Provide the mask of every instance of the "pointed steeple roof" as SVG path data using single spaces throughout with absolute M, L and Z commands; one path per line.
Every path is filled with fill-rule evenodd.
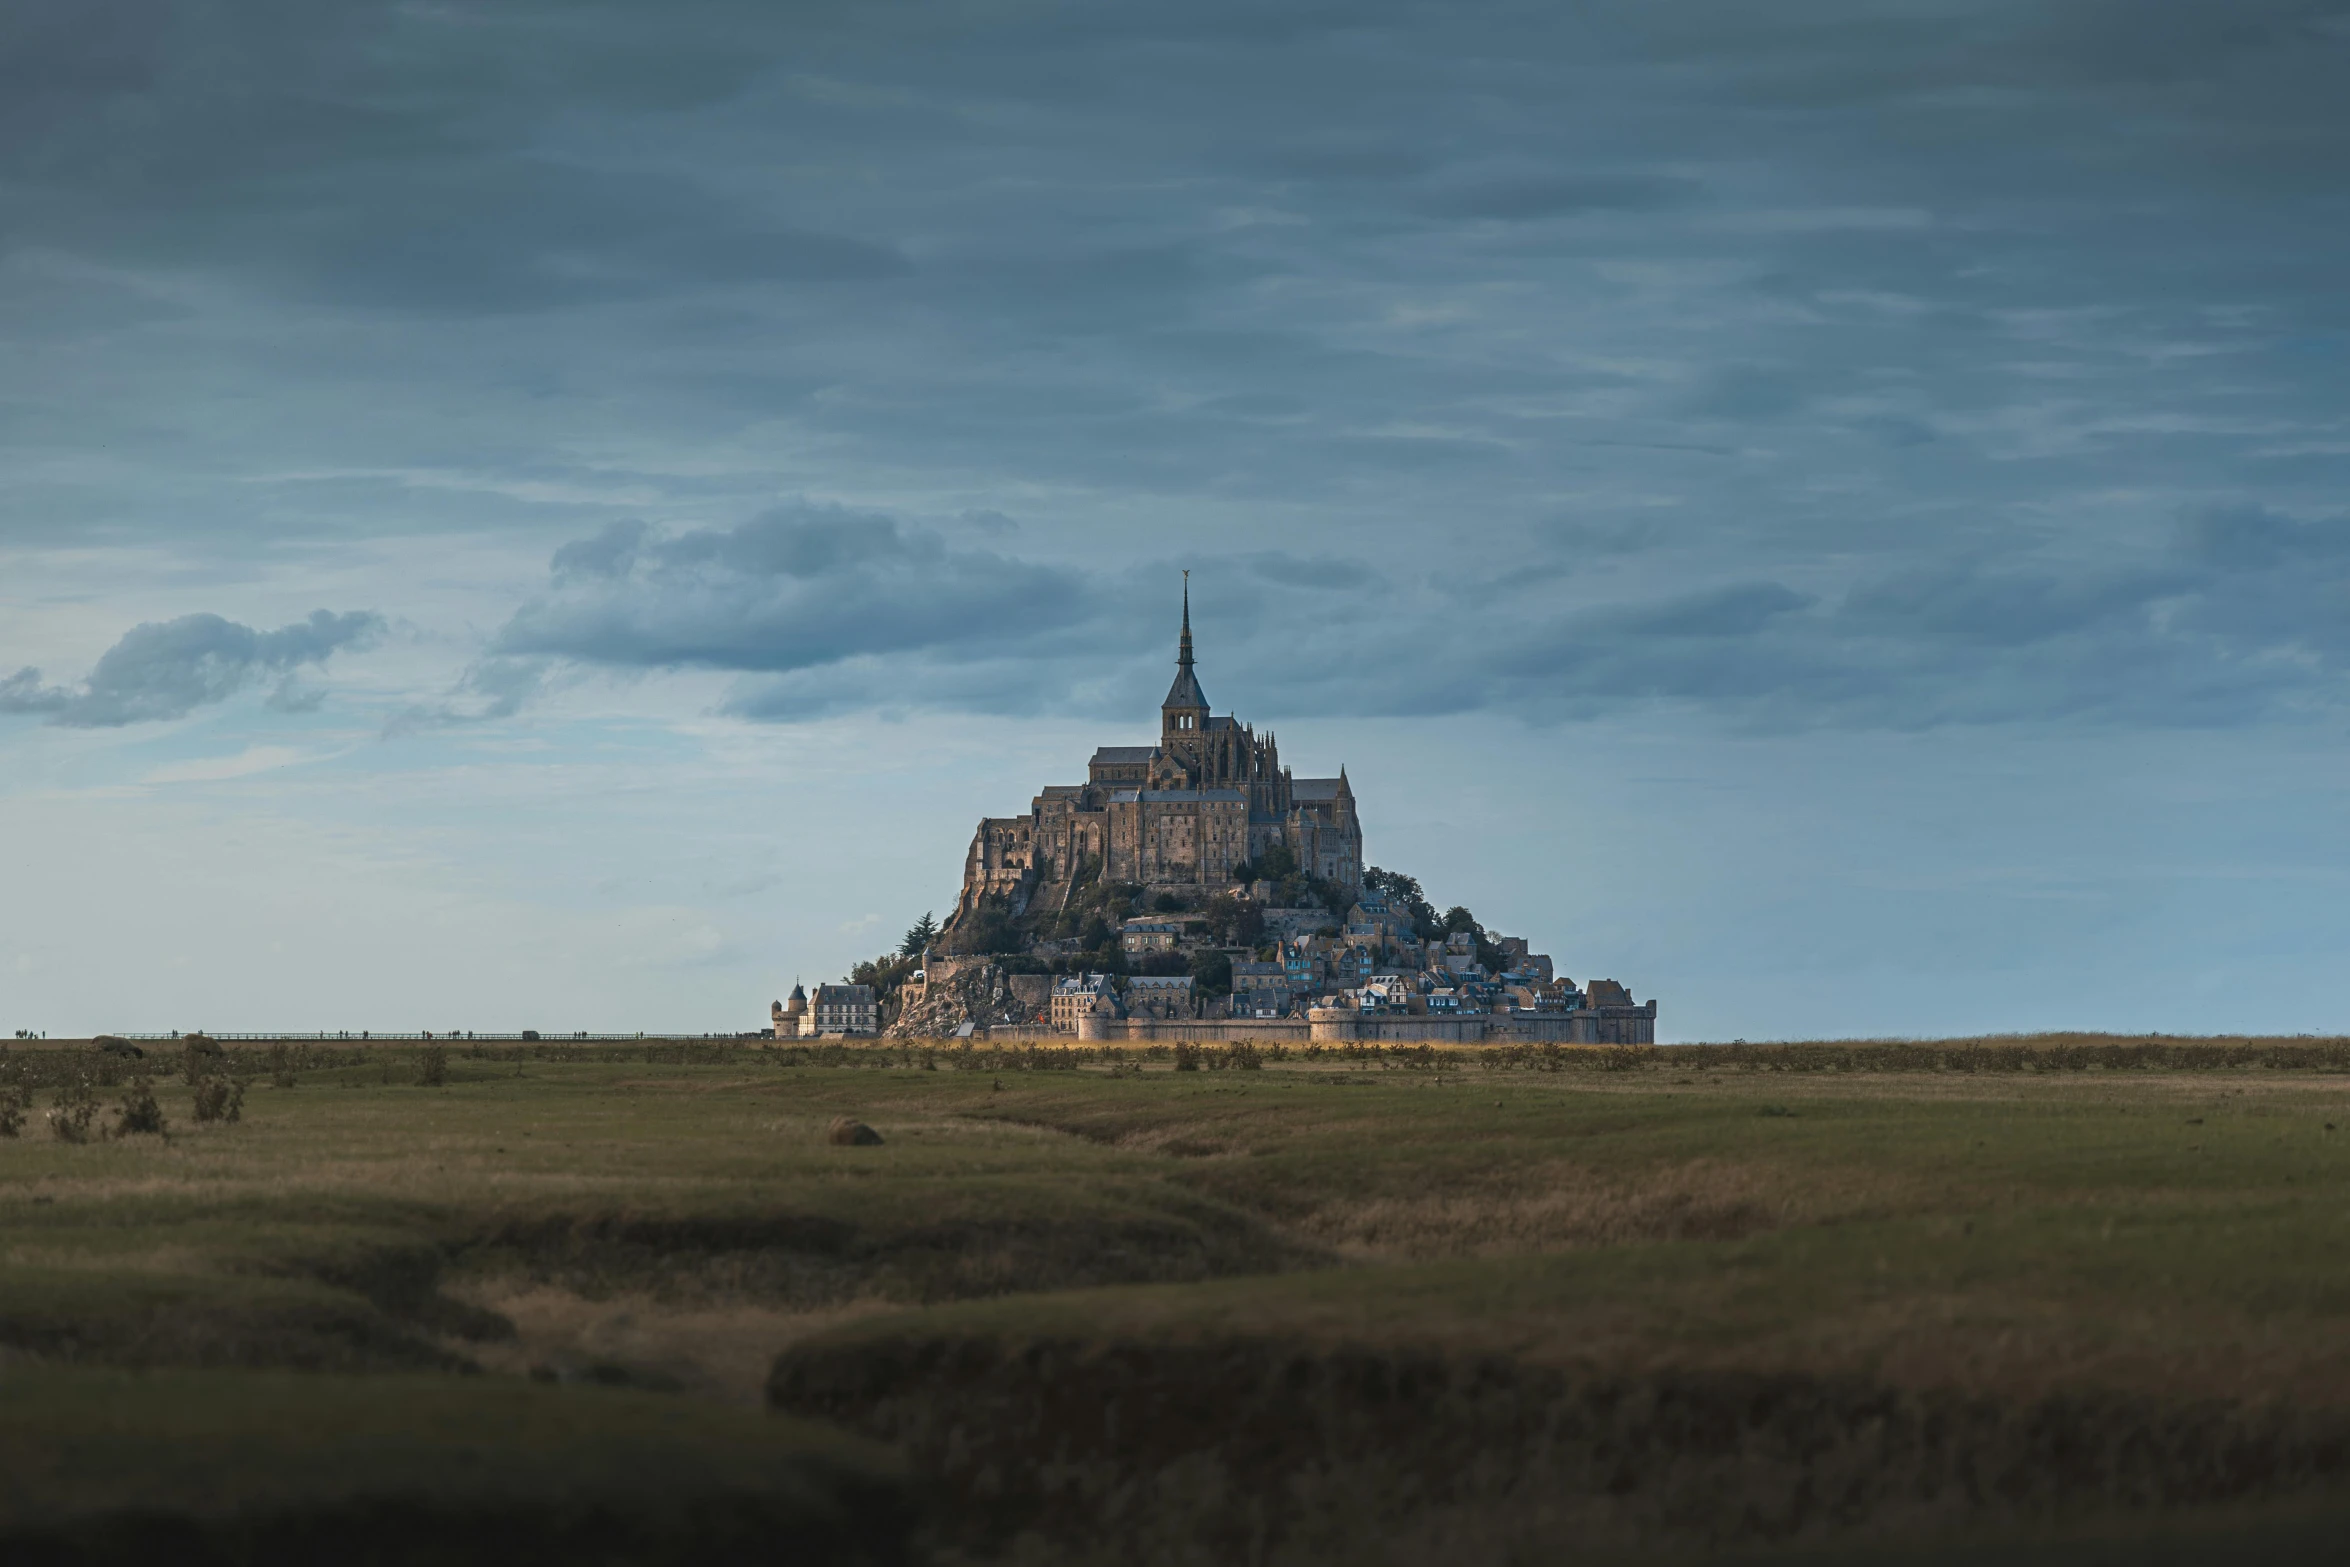
M 1179 644 L 1178 673 L 1162 706 L 1163 711 L 1186 709 L 1207 710 L 1208 703 L 1194 673 L 1193 643 L 1188 614 L 1188 570 L 1184 574 L 1182 626 Z

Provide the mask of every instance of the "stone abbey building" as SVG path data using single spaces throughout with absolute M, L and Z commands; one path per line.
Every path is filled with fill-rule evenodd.
M 1023 816 L 983 819 L 969 849 L 955 920 L 962 919 L 986 899 L 1001 899 L 1011 915 L 1055 910 L 1078 884 L 1098 878 L 1141 885 L 1147 892 L 1215 893 L 1230 889 L 1236 869 L 1280 845 L 1289 848 L 1299 869 L 1355 893 L 1362 882 L 1362 837 L 1354 797 L 1343 767 L 1335 778 L 1297 778 L 1281 764 L 1277 742 L 1228 716 L 1213 715 L 1196 675 L 1186 585 L 1176 676 L 1162 706 L 1159 736 L 1154 745 L 1103 747 L 1094 752 L 1085 783 L 1046 786 Z

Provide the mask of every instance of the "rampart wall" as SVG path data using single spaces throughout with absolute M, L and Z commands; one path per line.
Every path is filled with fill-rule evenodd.
M 1418 1015 L 1367 1015 L 1348 1009 L 1314 1009 L 1307 1018 L 1166 1020 L 1120 1019 L 1090 1014 L 1079 1019 L 1077 1037 L 1081 1042 L 1154 1044 L 1226 1042 L 1345 1044 L 1503 1043 L 1654 1044 L 1655 1002 L 1636 1007 L 1606 1007 L 1556 1015 L 1508 1016 L 1472 1013 L 1453 1017 Z

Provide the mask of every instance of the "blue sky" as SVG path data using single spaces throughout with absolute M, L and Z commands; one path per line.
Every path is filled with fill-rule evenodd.
M 2348 6 L 2274 3 L 1301 5 L 212 4 L 31 0 L 0 12 L 0 878 L 0 1027 L 746 1028 L 793 978 L 831 975 L 951 898 L 972 822 L 1079 774 L 1092 745 L 1146 739 L 1168 672 L 1179 569 L 1192 569 L 1204 685 L 1308 772 L 1350 768 L 1376 860 L 1552 952 L 1567 974 L 1628 981 L 1675 1039 L 2002 1029 L 2340 1030 L 2350 475 Z

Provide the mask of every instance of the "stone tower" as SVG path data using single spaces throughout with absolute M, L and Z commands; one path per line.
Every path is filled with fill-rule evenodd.
M 1195 675 L 1193 643 L 1188 613 L 1188 574 L 1186 570 L 1185 575 L 1177 674 L 1162 705 L 1162 747 L 1171 750 L 1196 750 L 1198 738 L 1208 727 L 1210 708 Z

